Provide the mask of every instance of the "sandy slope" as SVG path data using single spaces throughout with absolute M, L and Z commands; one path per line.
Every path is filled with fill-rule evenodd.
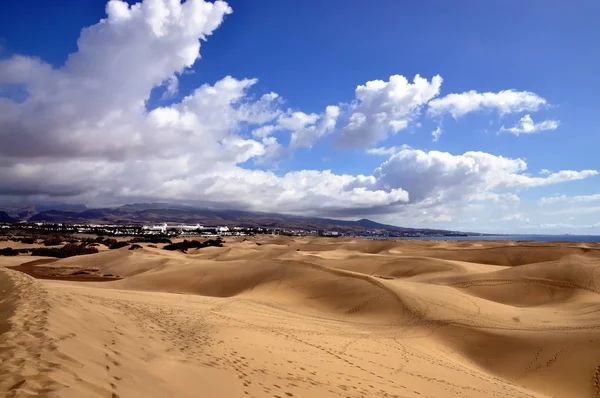
M 597 393 L 600 359 L 600 244 L 543 244 L 495 242 L 403 242 L 267 237 L 227 243 L 224 248 L 207 248 L 185 254 L 146 247 L 135 251 L 121 249 L 55 261 L 51 266 L 91 268 L 123 277 L 119 281 L 99 283 L 36 280 L 15 271 L 0 267 L 0 333 L 0 395 L 15 396 L 185 397 L 590 397 Z M 0 264 L 17 265 L 20 260 L 1 258 Z

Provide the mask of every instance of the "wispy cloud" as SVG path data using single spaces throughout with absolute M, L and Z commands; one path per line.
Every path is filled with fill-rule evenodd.
M 403 145 L 398 147 L 397 146 L 387 147 L 380 147 L 367 149 L 366 152 L 367 154 L 381 156 L 387 156 L 392 155 L 399 152 L 400 151 L 406 149 L 411 149 L 411 147 L 407 145 Z
M 443 97 L 435 99 L 429 102 L 428 107 L 428 113 L 433 116 L 441 116 L 448 113 L 455 118 L 461 117 L 469 113 L 485 110 L 493 110 L 502 115 L 512 113 L 517 113 L 525 111 L 535 111 L 543 106 L 547 105 L 547 101 L 535 93 L 524 91 L 506 90 L 498 92 L 490 92 L 480 93 L 473 90 L 457 94 L 449 94 Z
M 582 203 L 589 202 L 600 201 L 600 194 L 590 194 L 592 195 L 587 195 L 571 196 L 563 195 L 548 197 L 542 197 L 540 200 L 540 204 L 545 205 L 545 204 L 564 203 Z
M 543 131 L 552 130 L 556 130 L 559 126 L 559 121 L 553 120 L 547 120 L 539 123 L 535 123 L 532 118 L 529 114 L 527 114 L 519 120 L 519 121 L 515 126 L 507 128 L 503 125 L 500 129 L 500 132 L 506 132 L 511 133 L 517 136 L 521 134 L 531 134 Z
M 441 126 L 437 126 L 437 127 L 431 134 L 433 138 L 432 137 L 433 142 L 437 142 L 439 139 L 442 133 L 442 131 Z

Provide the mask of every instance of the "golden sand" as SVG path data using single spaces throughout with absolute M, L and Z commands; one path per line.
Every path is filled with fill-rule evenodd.
M 35 266 L 96 269 L 99 274 L 117 275 L 123 279 L 103 283 L 38 280 L 9 268 L 40 258 L 25 257 L 0 257 L 0 333 L 0 396 L 109 397 L 422 397 L 592 397 L 598 392 L 600 372 L 600 245 L 564 243 L 381 241 L 312 238 L 265 237 L 227 241 L 224 248 L 205 248 L 185 254 L 147 247 L 133 251 L 126 248 L 60 260 Z

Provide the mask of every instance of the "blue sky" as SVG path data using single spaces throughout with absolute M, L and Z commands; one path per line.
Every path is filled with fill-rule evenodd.
M 596 153 L 600 143 L 598 105 L 593 87 L 600 87 L 600 48 L 594 44 L 600 34 L 598 1 L 580 1 L 573 5 L 561 1 L 345 2 L 234 1 L 212 5 L 199 1 L 148 0 L 131 8 L 121 1 L 66 1 L 58 2 L 37 1 L 4 1 L 0 6 L 0 139 L 11 143 L 0 150 L 0 193 L 4 202 L 45 200 L 110 205 L 143 200 L 159 200 L 348 218 L 366 217 L 398 225 L 508 232 L 600 233 L 600 163 Z M 436 141 L 431 135 L 437 128 L 440 134 Z

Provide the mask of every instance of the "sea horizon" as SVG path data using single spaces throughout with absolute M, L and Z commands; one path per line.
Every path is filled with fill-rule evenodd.
M 423 240 L 437 240 L 442 241 L 446 240 L 459 241 L 463 240 L 470 241 L 475 241 L 479 240 L 492 241 L 496 240 L 501 241 L 525 241 L 548 242 L 576 242 L 580 243 L 585 242 L 600 242 L 600 235 L 585 235 L 565 234 L 561 235 L 539 234 L 499 234 L 497 235 L 480 235 L 458 236 L 438 236 L 416 237 L 406 237 L 398 238 L 390 237 L 389 239 Z

